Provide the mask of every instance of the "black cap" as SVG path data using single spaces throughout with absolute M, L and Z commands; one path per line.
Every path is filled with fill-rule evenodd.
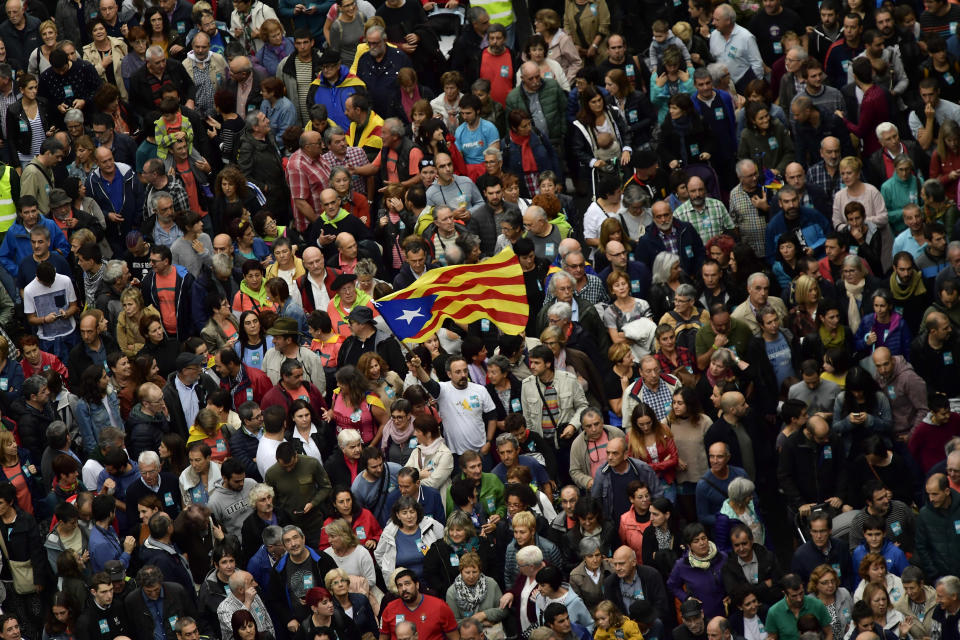
M 641 149 L 641 150 L 634 152 L 632 156 L 632 162 L 634 166 L 640 169 L 645 169 L 651 167 L 659 162 L 659 157 L 655 152 L 649 149 Z
M 337 291 L 345 285 L 349 283 L 357 281 L 357 276 L 354 274 L 350 274 L 342 273 L 334 279 L 331 285 L 331 290 Z
M 351 322 L 355 322 L 361 324 L 375 324 L 373 312 L 368 306 L 357 306 L 349 313 L 348 320 Z
M 111 581 L 116 582 L 125 580 L 125 569 L 122 563 L 118 560 L 110 560 L 106 562 L 105 561 L 103 569 L 108 575 Z
M 184 352 L 177 355 L 175 362 L 175 367 L 178 372 L 185 368 L 192 366 L 201 366 L 206 362 L 206 358 L 198 354 L 188 353 Z
M 693 598 L 688 598 L 680 607 L 681 618 L 695 618 L 703 613 L 702 603 L 700 601 Z
M 339 53 L 328 48 L 321 54 L 319 62 L 320 65 L 340 64 L 341 58 Z

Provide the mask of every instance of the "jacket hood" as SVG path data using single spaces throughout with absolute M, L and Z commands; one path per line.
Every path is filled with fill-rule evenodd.
M 898 355 L 893 357 L 893 372 L 890 378 L 890 382 L 895 382 L 902 373 L 906 371 L 913 371 L 913 366 L 902 356 Z
M 143 413 L 141 403 L 137 403 L 131 411 L 127 421 L 141 423 L 161 423 L 166 421 L 166 418 L 161 415 L 153 415 L 153 416 Z

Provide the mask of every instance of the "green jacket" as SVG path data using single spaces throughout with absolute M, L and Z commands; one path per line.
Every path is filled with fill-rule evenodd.
M 504 490 L 504 486 L 497 476 L 491 473 L 483 472 L 481 478 L 481 483 L 479 491 L 478 504 L 483 512 L 488 516 L 496 514 L 502 518 L 506 516 L 506 509 L 503 496 Z M 453 512 L 455 508 L 452 498 L 449 486 L 446 492 L 446 510 L 448 514 Z M 457 478 L 463 478 L 466 476 L 462 472 Z
M 555 150 L 559 152 L 559 145 L 566 134 L 567 124 L 565 116 L 566 102 L 566 94 L 554 79 L 544 79 L 541 88 L 538 93 L 541 107 L 548 125 L 550 142 L 554 145 Z M 511 90 L 506 99 L 506 109 L 507 113 L 514 109 L 519 109 L 530 112 L 529 99 L 521 84 Z
M 894 174 L 881 185 L 880 191 L 886 205 L 890 229 L 894 237 L 907 228 L 903 220 L 903 208 L 910 203 L 921 205 L 921 188 L 920 181 L 915 175 L 911 175 L 906 181 L 900 180 L 895 171 Z M 952 229 L 948 228 L 947 232 L 951 233 Z
M 951 503 L 944 509 L 937 509 L 928 504 L 920 510 L 917 522 L 916 551 L 913 560 L 931 579 L 945 575 L 960 575 L 960 493 L 950 489 Z
M 288 473 L 277 463 L 270 467 L 265 474 L 264 482 L 275 490 L 275 504 L 289 513 L 296 513 L 302 511 L 308 502 L 312 504 L 311 515 L 315 515 L 323 522 L 322 508 L 331 491 L 331 483 L 327 474 L 319 461 L 309 456 L 300 455 L 296 466 Z

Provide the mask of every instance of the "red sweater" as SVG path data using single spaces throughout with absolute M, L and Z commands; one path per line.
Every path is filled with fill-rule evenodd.
M 41 373 L 49 369 L 52 369 L 60 373 L 65 387 L 68 381 L 68 371 L 60 359 L 53 354 L 41 351 L 41 362 L 39 368 L 35 369 L 25 358 L 20 361 L 25 380 L 36 373 Z
M 352 523 L 352 527 L 357 534 L 359 540 L 361 545 L 368 540 L 374 540 L 378 542 L 382 533 L 381 527 L 371 512 L 367 508 L 362 508 L 359 514 L 355 516 Z M 336 519 L 328 516 L 323 524 L 323 530 L 319 539 L 318 550 L 323 551 L 331 546 L 329 540 L 325 527 Z M 362 530 L 363 537 L 360 536 Z
M 940 425 L 932 425 L 926 418 L 917 424 L 908 442 L 908 447 L 912 456 L 918 463 L 925 474 L 934 466 L 944 459 L 944 447 L 951 438 L 960 435 L 960 415 L 952 411 L 946 424 Z
M 858 122 L 854 124 L 845 117 L 844 122 L 849 131 L 862 140 L 864 157 L 868 156 L 881 147 L 876 135 L 875 130 L 878 125 L 890 119 L 890 106 L 885 92 L 880 87 L 873 85 L 865 92 L 860 107 Z

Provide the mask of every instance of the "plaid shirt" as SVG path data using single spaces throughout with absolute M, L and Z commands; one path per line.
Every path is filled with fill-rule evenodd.
M 366 154 L 361 148 L 347 146 L 343 159 L 338 159 L 331 150 L 321 156 L 320 161 L 323 165 L 323 183 L 326 187 L 328 183 L 330 174 L 333 168 L 340 166 L 347 167 L 361 167 L 370 164 Z M 353 175 L 351 179 L 353 190 L 367 196 L 365 181 L 358 176 Z
M 318 216 L 324 211 L 320 195 L 329 178 L 329 168 L 324 171 L 323 159 L 313 160 L 300 149 L 289 157 L 286 168 L 285 173 L 291 192 L 291 207 L 293 214 L 294 225 L 298 231 L 305 231 L 309 222 L 298 209 L 293 202 L 298 199 L 306 200 Z
M 575 292 L 585 303 L 594 304 L 607 301 L 608 297 L 606 288 L 600 278 L 591 274 L 585 274 L 587 282 L 582 289 Z
M 661 379 L 656 392 L 651 390 L 644 383 L 641 388 L 640 397 L 641 401 L 651 407 L 659 420 L 664 421 L 672 406 L 673 392 L 670 386 L 662 379 Z
M 839 173 L 839 169 L 833 178 L 827 172 L 823 159 L 810 167 L 807 171 L 807 182 L 816 186 L 823 190 L 829 196 L 834 196 L 840 189 L 842 185 Z
M 765 239 L 766 223 L 752 202 L 749 195 L 743 189 L 739 183 L 730 193 L 730 214 L 740 232 L 741 240 L 753 248 L 757 256 L 761 258 L 765 257 Z
M 659 351 L 653 355 L 660 365 L 663 373 L 667 373 L 673 375 L 675 371 L 682 369 L 686 367 L 691 374 L 697 371 L 695 359 L 687 347 L 676 346 L 677 365 L 675 367 L 673 362 Z
M 679 235 L 675 227 L 671 226 L 670 232 L 665 232 L 657 227 L 657 232 L 663 243 L 666 251 L 672 254 L 679 255 Z
M 693 226 L 705 244 L 712 238 L 721 234 L 724 230 L 735 228 L 734 221 L 721 201 L 708 197 L 706 197 L 703 212 L 696 211 L 689 199 L 677 208 L 674 213 L 674 217 Z

